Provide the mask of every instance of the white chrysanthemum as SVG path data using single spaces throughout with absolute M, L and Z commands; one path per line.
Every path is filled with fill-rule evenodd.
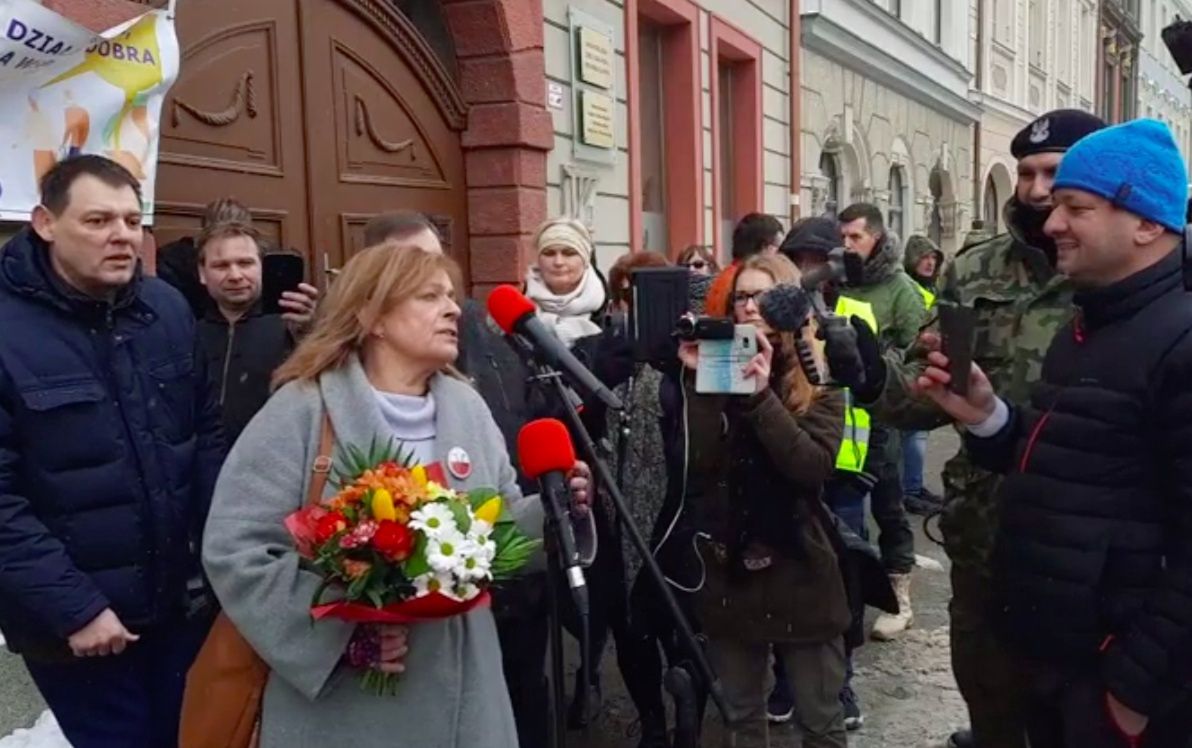
M 473 599 L 481 593 L 481 589 L 476 585 L 470 582 L 461 582 L 451 589 L 442 591 L 445 595 L 459 601 L 468 601 Z
M 491 558 L 487 558 L 481 553 L 482 549 L 471 542 L 467 542 L 465 552 L 462 556 L 459 563 L 452 571 L 453 575 L 458 579 L 466 581 L 480 581 L 489 579 L 491 575 Z
M 468 542 L 464 536 L 457 531 L 451 532 L 443 531 L 436 537 L 428 537 L 427 556 L 428 563 L 434 571 L 445 574 L 453 572 L 459 565 L 464 557 Z
M 480 544 L 482 544 L 488 541 L 488 537 L 491 533 L 493 529 L 493 525 L 484 520 L 473 517 L 468 533 L 468 538 Z
M 415 597 L 423 597 L 434 592 L 440 592 L 449 596 L 456 581 L 450 574 L 438 574 L 430 572 L 414 578 L 413 581 L 416 590 Z
M 497 552 L 497 546 L 495 542 L 486 537 L 482 541 L 478 540 L 472 540 L 474 547 L 473 554 L 478 558 L 484 562 L 486 566 L 491 564 L 495 557 Z
M 410 528 L 424 533 L 430 541 L 448 535 L 458 535 L 459 533 L 454 516 L 447 504 L 432 502 L 423 505 L 413 512 L 409 524 Z

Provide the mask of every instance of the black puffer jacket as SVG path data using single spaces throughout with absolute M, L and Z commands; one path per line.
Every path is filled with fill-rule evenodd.
M 198 571 L 196 545 L 225 451 L 218 413 L 201 357 L 195 355 L 194 319 L 179 293 L 158 279 L 137 277 L 110 303 L 87 299 L 61 281 L 50 267 L 47 244 L 27 228 L 0 249 L 0 624 L 10 649 L 38 659 L 71 658 L 65 640 L 109 606 L 132 631 L 176 624 L 188 606 L 187 579 Z
M 1033 658 L 1078 668 L 1101 667 L 1108 689 L 1124 704 L 1144 714 L 1154 714 L 1181 697 L 1192 675 L 1192 334 L 1192 297 L 1182 286 L 1179 251 L 1154 266 L 1108 288 L 1076 295 L 1080 313 L 1053 340 L 1029 408 L 1014 409 L 1009 425 L 992 439 L 965 439 L 976 462 L 1006 475 L 999 494 L 1003 510 L 994 563 L 1000 625 L 1011 642 Z

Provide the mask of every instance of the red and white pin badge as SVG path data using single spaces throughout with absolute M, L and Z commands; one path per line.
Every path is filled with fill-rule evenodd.
M 449 472 L 458 480 L 465 480 L 472 474 L 472 464 L 471 459 L 467 451 L 460 447 L 454 447 L 449 452 L 447 458 L 447 464 Z

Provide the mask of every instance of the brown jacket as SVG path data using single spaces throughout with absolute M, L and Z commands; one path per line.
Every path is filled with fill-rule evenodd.
M 699 396 L 689 389 L 689 486 L 702 487 L 695 508 L 697 525 L 711 537 L 700 541 L 700 553 L 706 566 L 706 581 L 696 599 L 702 626 L 709 635 L 777 642 L 810 643 L 832 640 L 849 626 L 850 616 L 836 550 L 835 530 L 819 521 L 826 514 L 817 510 L 824 485 L 833 472 L 843 429 L 844 399 L 838 392 L 824 392 L 805 415 L 793 416 L 772 389 L 746 400 L 717 396 Z M 760 556 L 771 562 L 765 569 L 747 570 L 742 558 Z

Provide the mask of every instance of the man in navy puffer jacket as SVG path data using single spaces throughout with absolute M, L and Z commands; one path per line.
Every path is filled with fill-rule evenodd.
M 31 224 L 0 250 L 0 567 L 0 626 L 10 649 L 22 654 L 39 688 L 75 748 L 174 747 L 184 677 L 202 639 L 206 622 L 188 614 L 188 583 L 198 570 L 194 552 L 224 451 L 218 406 L 195 350 L 194 318 L 181 295 L 162 281 L 141 276 L 137 255 L 142 242 L 140 182 L 120 166 L 99 156 L 80 156 L 61 162 L 42 179 L 42 205 L 34 210 Z

